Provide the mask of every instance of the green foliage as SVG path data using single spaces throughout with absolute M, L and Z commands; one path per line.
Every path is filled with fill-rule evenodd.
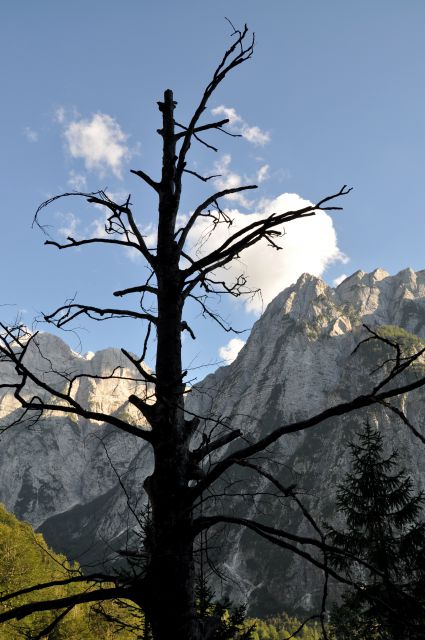
M 425 342 L 418 336 L 407 331 L 401 327 L 394 325 L 382 325 L 375 330 L 379 336 L 395 344 L 399 345 L 402 357 L 406 357 L 411 356 L 425 347 Z M 390 345 L 380 341 L 373 341 L 370 345 L 370 352 L 380 361 L 387 359 L 386 358 L 395 358 L 395 350 Z M 413 369 L 423 368 L 423 362 L 418 360 L 412 364 Z
M 425 346 L 425 342 L 418 336 L 409 332 L 401 327 L 394 325 L 381 325 L 377 332 L 382 337 L 397 343 L 402 346 L 406 355 L 410 355 L 420 350 Z
M 265 620 L 254 618 L 246 618 L 244 606 L 234 606 L 227 600 L 219 603 L 214 597 L 213 591 L 209 586 L 206 578 L 200 577 L 197 583 L 196 593 L 197 605 L 197 612 L 205 632 L 209 633 L 208 638 L 216 640 L 285 640 L 293 636 L 299 640 L 322 640 L 321 624 L 315 622 L 308 624 L 302 624 L 298 619 L 285 614 L 271 617 Z
M 346 555 L 336 555 L 332 560 L 334 565 L 345 571 L 350 578 L 356 577 L 357 588 L 344 594 L 342 605 L 333 612 L 330 625 L 338 640 L 365 639 L 394 640 L 419 638 L 424 636 L 417 630 L 425 628 L 425 573 L 424 568 L 425 536 L 425 523 L 420 520 L 425 496 L 414 493 L 412 481 L 404 469 L 398 469 L 398 453 L 394 451 L 388 455 L 384 455 L 383 438 L 379 431 L 368 424 L 358 436 L 358 442 L 350 445 L 353 463 L 351 473 L 347 474 L 337 493 L 337 507 L 346 517 L 346 529 L 342 532 L 329 527 L 329 533 L 332 543 L 348 554 L 352 554 L 363 562 L 357 562 Z
M 51 551 L 41 535 L 34 533 L 29 524 L 21 522 L 0 504 L 0 593 L 4 595 L 38 584 L 55 580 L 62 580 L 78 573 L 78 565 L 69 563 L 65 557 Z M 111 640 L 116 638 L 120 640 L 131 640 L 142 637 L 141 631 L 134 631 L 131 627 L 137 625 L 140 629 L 143 625 L 140 615 L 129 609 L 125 602 L 109 602 L 101 605 L 81 605 L 71 610 L 52 631 L 43 637 L 49 640 L 93 639 Z M 0 624 L 0 640 L 15 640 L 35 637 L 59 615 L 60 611 L 34 614 L 20 621 Z M 87 587 L 75 584 L 56 586 L 40 591 L 34 591 L 0 603 L 0 612 L 34 601 L 63 597 L 83 591 Z
M 233 606 L 227 598 L 221 602 L 216 600 L 213 591 L 209 585 L 207 579 L 203 576 L 199 576 L 198 579 L 195 592 L 198 619 L 206 635 L 213 640 L 250 640 L 253 638 L 252 633 L 253 624 L 245 624 L 245 606 Z
M 323 637 L 320 626 L 317 622 L 306 624 L 300 629 L 302 623 L 296 618 L 285 615 L 275 616 L 266 620 L 252 619 L 248 619 L 245 624 L 248 625 L 255 625 L 252 634 L 252 640 L 286 640 L 296 633 L 294 637 L 298 640 L 319 640 Z

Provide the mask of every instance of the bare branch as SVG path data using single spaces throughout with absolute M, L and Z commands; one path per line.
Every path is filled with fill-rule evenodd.
M 189 297 L 193 299 L 201 306 L 202 310 L 202 315 L 211 319 L 219 325 L 222 329 L 228 333 L 232 333 L 239 334 L 245 333 L 246 330 L 237 330 L 232 326 L 223 318 L 218 313 L 213 311 L 208 307 L 203 298 L 203 296 L 196 296 L 190 293 Z
M 300 556 L 321 570 L 325 570 L 325 565 L 312 555 L 295 545 L 298 544 L 309 545 L 321 550 L 325 547 L 330 551 L 342 553 L 340 549 L 325 544 L 318 540 L 304 536 L 298 536 L 286 531 L 265 525 L 247 518 L 242 518 L 221 514 L 213 516 L 206 516 L 198 518 L 194 523 L 194 529 L 197 533 L 208 528 L 221 524 L 231 524 L 246 527 L 273 544 L 289 550 Z M 339 582 L 352 586 L 352 581 L 337 573 L 334 569 L 328 568 L 329 575 Z
M 0 604 L 14 598 L 33 592 L 50 588 L 50 587 L 61 586 L 74 583 L 84 583 L 115 582 L 116 577 L 109 575 L 98 573 L 94 573 L 96 574 L 72 576 L 67 578 L 41 583 L 13 592 L 0 596 Z
M 42 629 L 36 636 L 32 636 L 30 640 L 44 640 L 44 638 L 48 637 L 51 632 L 56 628 L 60 621 L 64 619 L 75 607 L 75 604 L 71 604 L 63 610 L 54 618 L 52 622 Z
M 41 225 L 39 221 L 39 215 L 41 210 L 57 200 L 65 197 L 76 196 L 85 198 L 90 203 L 104 206 L 112 212 L 112 216 L 108 219 L 109 225 L 106 231 L 110 234 L 118 233 L 125 236 L 125 240 L 114 238 L 91 238 L 78 240 L 68 236 L 68 243 L 62 243 L 52 240 L 45 241 L 45 245 L 53 245 L 60 249 L 82 246 L 88 244 L 113 244 L 133 248 L 141 252 L 144 257 L 152 267 L 155 263 L 155 256 L 152 255 L 147 247 L 143 236 L 138 228 L 129 205 L 129 200 L 130 196 L 124 204 L 120 205 L 111 200 L 104 191 L 100 190 L 101 191 L 88 193 L 84 192 L 68 192 L 52 197 L 41 204 L 36 211 L 33 222 L 35 224 L 45 232 L 45 226 Z M 126 215 L 131 230 L 127 229 L 121 219 L 120 215 Z M 112 223 L 112 218 L 119 223 L 119 228 Z M 130 233 L 136 238 L 137 243 L 130 239 Z
M 14 390 L 14 396 L 24 409 L 41 413 L 48 411 L 78 415 L 89 420 L 93 420 L 109 424 L 149 442 L 151 437 L 150 432 L 134 426 L 112 415 L 90 410 L 83 407 L 73 398 L 69 392 L 64 393 L 51 386 L 27 368 L 23 361 L 24 356 L 30 344 L 38 334 L 33 335 L 24 346 L 18 339 L 18 344 L 21 348 L 21 353 L 15 353 L 12 345 L 7 342 L 6 337 L 10 338 L 15 342 L 16 338 L 10 329 L 0 323 L 0 328 L 3 329 L 3 334 L 0 338 L 0 354 L 3 354 L 4 359 L 15 365 L 16 372 L 20 378 L 19 382 L 4 383 L 3 388 L 8 387 Z M 41 399 L 38 395 L 28 399 L 22 395 L 28 380 L 32 381 L 38 388 L 48 392 L 52 397 L 62 400 L 66 404 L 57 404 Z
M 136 175 L 142 179 L 153 189 L 157 192 L 159 191 L 159 183 L 155 181 L 147 174 L 141 170 L 130 170 L 130 172 Z
M 70 242 L 66 243 L 60 243 L 56 241 L 50 240 L 46 240 L 43 244 L 54 246 L 60 249 L 63 249 L 91 244 L 111 244 L 135 248 L 135 249 L 140 250 L 138 243 L 109 238 L 92 238 L 88 239 L 76 240 L 70 236 L 66 239 Z
M 258 188 L 257 185 L 248 185 L 244 186 L 226 189 L 225 189 L 210 196 L 198 206 L 190 217 L 186 225 L 183 229 L 178 243 L 179 249 L 183 248 L 189 233 L 194 224 L 203 211 L 205 211 L 211 204 L 216 203 L 217 200 L 228 195 Z
M 98 602 L 120 598 L 130 598 L 129 590 L 122 587 L 113 587 L 111 588 L 102 588 L 80 594 L 47 600 L 31 602 L 0 613 L 0 623 L 15 619 L 19 620 L 37 612 L 46 611 L 51 611 L 76 606 L 80 604 L 91 602 Z
M 418 431 L 407 417 L 405 413 L 399 408 L 388 402 L 382 401 L 381 404 L 390 410 L 400 418 L 404 424 L 408 427 L 415 437 L 419 439 L 425 445 L 425 437 Z
M 193 175 L 199 179 L 204 182 L 208 182 L 210 180 L 214 178 L 220 177 L 220 174 L 216 174 L 209 176 L 205 177 L 198 173 L 192 170 L 186 169 L 184 169 L 184 172 Z
M 149 285 L 139 285 L 141 286 L 136 286 L 121 290 L 113 292 L 113 295 L 117 297 L 122 297 L 129 294 L 134 293 L 151 293 L 155 295 L 158 293 L 157 288 Z
M 254 443 L 229 454 L 226 458 L 218 462 L 204 479 L 191 489 L 195 497 L 199 495 L 225 472 L 231 466 L 264 450 L 283 436 L 289 434 L 307 430 L 321 423 L 330 418 L 347 414 L 359 409 L 368 407 L 376 404 L 380 404 L 387 399 L 392 398 L 425 386 L 425 376 L 416 380 L 392 389 L 387 390 L 377 394 L 360 395 L 349 401 L 335 405 L 309 418 L 293 423 L 279 427 L 266 436 Z
M 390 363 L 394 363 L 387 376 L 374 387 L 372 393 L 375 394 L 381 389 L 414 364 L 425 352 L 425 347 L 414 353 L 408 356 L 402 356 L 401 347 L 397 342 L 392 341 L 369 328 L 365 323 L 363 326 L 371 335 L 360 342 L 353 351 L 352 354 L 356 353 L 361 346 L 371 341 L 375 341 L 390 346 L 395 352 L 395 358 L 386 360 L 371 373 L 373 373 L 381 369 L 386 365 Z
M 238 429 L 232 431 L 229 433 L 212 441 L 205 445 L 200 447 L 192 452 L 192 458 L 197 462 L 199 462 L 209 454 L 218 449 L 228 444 L 238 438 L 242 436 L 242 432 Z
M 225 124 L 229 123 L 229 119 L 227 118 L 219 121 L 207 124 L 197 127 L 193 128 L 193 133 L 197 133 L 211 129 L 221 129 Z M 176 125 L 185 130 L 175 135 L 175 139 L 178 140 L 186 135 L 188 128 L 181 124 L 175 122 Z
M 43 317 L 46 322 L 53 324 L 59 328 L 64 326 L 76 318 L 81 315 L 85 315 L 90 318 L 98 321 L 121 318 L 130 318 L 140 320 L 146 320 L 155 325 L 157 320 L 153 315 L 126 309 L 102 308 L 87 305 L 73 304 L 68 304 L 60 307 L 50 314 L 45 314 Z
M 142 363 L 142 359 L 138 359 L 134 357 L 126 350 L 122 347 L 121 351 L 135 367 L 143 377 L 147 381 L 156 384 L 156 376 L 150 373 L 143 367 Z
M 257 243 L 263 238 L 270 240 L 270 234 L 281 235 L 275 228 L 290 221 L 315 215 L 317 210 L 329 210 L 329 207 L 324 207 L 319 203 L 305 207 L 298 210 L 285 212 L 281 214 L 273 213 L 264 219 L 253 222 L 231 235 L 217 248 L 207 255 L 192 263 L 188 268 L 183 271 L 183 275 L 186 279 L 196 272 L 202 270 L 203 274 L 210 272 L 231 261 L 249 247 Z M 185 241 L 188 232 L 187 228 L 194 223 L 200 212 L 201 207 L 205 208 L 215 200 L 212 196 L 196 209 L 185 228 L 179 241 L 179 245 Z M 327 202 L 347 194 L 351 191 L 344 185 L 339 192 L 319 202 Z M 338 210 L 342 207 L 332 207 Z
M 247 26 L 245 25 L 243 31 L 234 33 L 237 36 L 233 44 L 228 48 L 216 69 L 210 82 L 205 89 L 200 101 L 195 111 L 183 137 L 182 144 L 178 157 L 176 169 L 176 190 L 178 197 L 181 190 L 181 177 L 186 164 L 186 157 L 190 147 L 192 136 L 196 135 L 195 129 L 197 128 L 199 119 L 205 110 L 210 97 L 217 87 L 222 82 L 229 72 L 250 58 L 253 53 L 255 39 L 253 34 L 251 42 L 244 48 L 245 42 L 248 32 Z

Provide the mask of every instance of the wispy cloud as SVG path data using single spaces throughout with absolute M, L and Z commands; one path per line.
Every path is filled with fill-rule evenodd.
M 73 237 L 77 236 L 77 231 L 81 221 L 75 214 L 70 212 L 68 213 L 57 213 L 56 216 L 60 221 L 61 226 L 57 228 L 57 233 L 64 238 Z
M 27 126 L 23 128 L 23 134 L 28 141 L 32 143 L 38 142 L 39 138 L 39 133 L 31 128 L 31 127 Z
M 54 120 L 60 124 L 66 123 L 65 122 L 67 115 L 66 109 L 62 106 L 60 106 L 55 110 L 54 115 Z
M 116 177 L 121 178 L 124 162 L 132 155 L 127 143 L 128 135 L 124 133 L 117 121 L 108 114 L 97 113 L 88 119 L 76 117 L 70 121 L 64 108 L 60 107 L 55 114 L 55 118 L 63 127 L 63 131 L 67 146 L 67 150 L 72 158 L 83 160 L 87 170 L 96 171 L 101 175 L 105 175 L 110 170 Z
M 241 175 L 230 169 L 231 159 L 230 154 L 224 154 L 214 165 L 214 173 L 220 175 L 213 180 L 219 191 L 233 188 L 237 188 L 243 185 L 244 181 Z M 230 201 L 236 202 L 245 207 L 249 207 L 252 203 L 245 196 L 244 192 L 240 192 L 227 195 L 225 198 Z
M 228 127 L 235 133 L 239 134 L 249 142 L 256 146 L 263 146 L 270 141 L 270 133 L 262 130 L 257 126 L 251 126 L 238 114 L 234 108 L 221 105 L 212 109 L 212 114 L 216 116 L 222 115 L 229 120 Z
M 231 338 L 227 345 L 223 346 L 219 349 L 219 355 L 222 360 L 224 360 L 227 365 L 232 363 L 236 358 L 241 349 L 245 345 L 245 341 L 238 338 Z
M 75 191 L 83 191 L 87 185 L 87 181 L 85 176 L 73 170 L 71 170 L 69 174 L 68 183 Z
M 261 183 L 265 181 L 269 178 L 269 170 L 270 168 L 268 164 L 265 164 L 261 166 L 257 172 L 256 177 L 258 183 Z
M 344 273 L 334 279 L 333 282 L 334 287 L 336 287 L 340 284 L 348 277 L 347 274 Z

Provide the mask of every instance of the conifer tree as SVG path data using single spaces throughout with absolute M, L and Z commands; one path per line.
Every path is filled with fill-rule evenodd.
M 346 517 L 346 530 L 341 532 L 330 527 L 330 537 L 334 545 L 342 550 L 341 555 L 337 554 L 331 559 L 335 565 L 344 570 L 353 584 L 354 590 L 344 593 L 342 606 L 334 610 L 331 619 L 332 626 L 338 640 L 353 639 L 406 640 L 423 638 L 425 626 L 425 568 L 423 559 L 425 548 L 425 523 L 421 519 L 424 497 L 423 492 L 415 493 L 412 481 L 405 469 L 399 467 L 397 450 L 393 450 L 389 455 L 385 455 L 383 438 L 379 430 L 367 423 L 358 436 L 358 442 L 350 444 L 352 459 L 352 471 L 347 474 L 337 493 L 337 507 Z

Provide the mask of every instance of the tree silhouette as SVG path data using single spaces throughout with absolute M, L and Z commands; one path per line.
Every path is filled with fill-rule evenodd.
M 328 575 L 347 584 L 343 575 L 327 563 L 326 554 L 330 551 L 320 530 L 292 488 L 283 486 L 253 458 L 286 435 L 314 428 L 330 418 L 379 403 L 392 408 L 391 399 L 425 385 L 423 376 L 407 380 L 399 377 L 425 350 L 404 357 L 399 353 L 386 364 L 382 380 L 365 395 L 353 394 L 352 398 L 305 419 L 279 426 L 257 440 L 219 420 L 208 433 L 198 431 L 202 416 L 188 415 L 184 409 L 187 373 L 182 368 L 182 332 L 195 337 L 183 314 L 188 300 L 198 304 L 202 312 L 228 330 L 232 329 L 209 306 L 210 295 L 227 293 L 235 297 L 250 291 L 243 276 L 229 284 L 221 271 L 256 243 L 265 242 L 278 250 L 285 223 L 342 208 L 334 202 L 351 191 L 344 186 L 335 193 L 299 210 L 271 213 L 233 232 L 231 215 L 219 204 L 223 197 L 257 188 L 253 185 L 226 188 L 208 195 L 182 224 L 178 215 L 185 179 L 198 178 L 209 185 L 210 176 L 202 176 L 187 165 L 192 144 L 197 142 L 215 149 L 203 136 L 211 131 L 224 132 L 228 119 L 201 123 L 211 96 L 223 81 L 253 55 L 254 41 L 246 26 L 232 34 L 233 39 L 204 90 L 189 122 L 181 125 L 175 118 L 176 101 L 168 88 L 158 105 L 161 116 L 162 166 L 158 181 L 141 170 L 132 171 L 155 193 L 158 202 L 156 246 L 149 246 L 134 212 L 130 197 L 118 204 L 102 191 L 94 193 L 65 193 L 41 204 L 35 218 L 40 227 L 45 206 L 62 197 L 83 198 L 107 212 L 105 235 L 80 239 L 70 237 L 64 242 L 48 239 L 45 244 L 64 250 L 97 244 L 134 249 L 144 259 L 150 276 L 140 284 L 113 292 L 118 299 L 138 296 L 136 305 L 98 307 L 71 301 L 43 317 L 57 327 L 65 327 L 82 315 L 96 320 L 131 318 L 144 324 L 146 333 L 142 352 L 136 356 L 123 349 L 123 353 L 138 380 L 144 382 L 147 394 L 132 394 L 127 399 L 139 412 L 140 424 L 136 426 L 123 417 L 105 414 L 79 402 L 74 394 L 80 375 L 63 375 L 60 388 L 39 372 L 28 369 L 26 353 L 37 346 L 37 333 L 29 333 L 25 327 L 2 325 L 0 352 L 3 361 L 10 363 L 16 373 L 0 386 L 13 392 L 22 409 L 7 428 L 25 420 L 31 424 L 50 411 L 107 424 L 150 445 L 155 468 L 144 484 L 150 507 L 150 519 L 138 548 L 126 552 L 131 570 L 111 569 L 106 576 L 86 575 L 87 589 L 78 596 L 45 599 L 14 607 L 12 597 L 7 611 L 0 612 L 0 622 L 24 617 L 36 611 L 72 608 L 82 602 L 124 598 L 143 609 L 156 640 L 193 640 L 201 635 L 195 604 L 195 554 L 203 535 L 222 525 L 244 527 L 262 538 L 303 558 L 324 572 L 326 587 Z M 291 500 L 314 529 L 316 536 L 298 536 L 257 519 L 237 517 L 230 503 L 221 502 L 215 513 L 201 513 L 202 502 L 231 471 L 242 466 L 246 473 L 269 481 L 277 498 Z M 194 257 L 188 249 L 188 240 L 197 222 L 208 219 L 212 235 L 219 225 L 229 226 L 229 236 L 210 251 Z M 143 364 L 153 329 L 156 337 L 156 358 L 153 372 Z M 119 384 L 121 371 L 116 369 L 108 376 Z M 324 619 L 326 588 L 320 618 Z M 34 587 L 43 593 L 44 584 Z M 376 334 L 369 339 L 382 340 Z
M 345 554 L 334 557 L 334 564 L 346 572 L 359 588 L 347 592 L 344 596 L 344 604 L 333 612 L 333 626 L 338 638 L 379 638 L 393 640 L 401 638 L 411 639 L 423 637 L 425 625 L 425 615 L 423 589 L 424 585 L 425 521 L 421 519 L 425 501 L 423 493 L 415 493 L 412 481 L 405 470 L 399 468 L 397 451 L 393 450 L 390 455 L 385 455 L 383 438 L 380 432 L 368 422 L 358 436 L 358 441 L 350 444 L 352 456 L 352 471 L 347 474 L 337 493 L 337 507 L 346 517 L 346 528 L 343 532 L 331 528 L 330 539 Z M 358 559 L 364 563 L 359 565 Z

